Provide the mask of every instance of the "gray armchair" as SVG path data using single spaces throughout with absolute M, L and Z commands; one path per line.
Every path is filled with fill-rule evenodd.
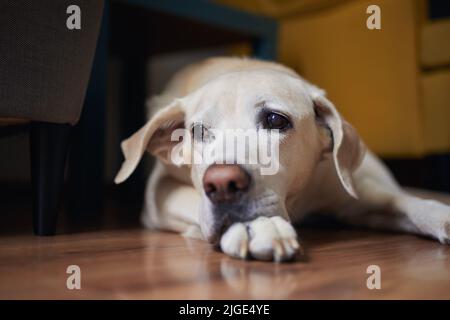
M 39 235 L 49 235 L 55 232 L 58 205 L 64 177 L 65 160 L 68 147 L 71 128 L 78 122 L 82 108 L 96 46 L 101 21 L 103 6 L 103 0 L 1 0 L 0 5 L 0 128 L 10 127 L 16 124 L 30 123 L 31 176 L 33 187 L 33 223 L 35 233 Z M 78 5 L 81 10 L 81 29 L 69 30 L 65 24 L 69 15 L 66 11 L 69 5 Z

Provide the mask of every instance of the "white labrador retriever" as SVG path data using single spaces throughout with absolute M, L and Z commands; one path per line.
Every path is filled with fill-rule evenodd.
M 148 181 L 142 219 L 146 227 L 170 230 L 189 236 L 201 238 L 218 245 L 224 253 L 234 257 L 281 261 L 290 260 L 300 249 L 296 232 L 290 223 L 298 221 L 307 214 L 322 211 L 332 212 L 339 218 L 351 224 L 408 232 L 431 237 L 443 243 L 450 243 L 450 207 L 436 201 L 419 199 L 402 190 L 382 163 L 371 153 L 367 151 L 353 127 L 345 121 L 321 90 L 307 82 L 290 69 L 278 64 L 251 59 L 229 58 L 214 58 L 188 67 L 176 74 L 162 95 L 151 100 L 150 107 L 154 113 L 146 125 L 122 143 L 125 160 L 116 178 L 116 184 L 126 180 L 136 167 L 147 149 L 159 159 Z M 178 128 L 195 129 L 201 132 L 199 143 L 210 144 L 208 136 L 210 128 L 235 128 L 279 131 L 279 169 L 275 175 L 261 175 L 258 165 L 218 164 L 213 162 L 190 165 L 181 165 L 172 161 L 171 155 L 178 144 L 171 140 L 171 134 Z

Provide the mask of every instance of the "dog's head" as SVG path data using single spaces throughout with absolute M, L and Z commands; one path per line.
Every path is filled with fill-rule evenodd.
M 187 96 L 172 101 L 164 108 L 153 116 L 148 123 L 122 144 L 125 160 L 115 182 L 122 182 L 132 173 L 146 150 L 155 155 L 168 165 L 183 165 L 189 168 L 193 185 L 201 195 L 200 225 L 205 238 L 213 242 L 230 223 L 238 221 L 248 221 L 260 216 L 282 215 L 287 219 L 286 200 L 306 188 L 318 164 L 325 159 L 331 159 L 343 188 L 351 195 L 356 197 L 351 174 L 361 161 L 364 149 L 354 129 L 340 115 L 321 90 L 298 77 L 281 71 L 261 69 L 227 73 L 216 78 Z M 227 137 L 230 132 L 242 132 L 249 137 L 255 131 L 258 140 L 277 148 L 267 148 L 271 163 L 262 163 L 260 156 L 255 161 L 248 151 L 240 152 L 236 150 L 243 146 L 232 147 L 234 152 L 210 152 L 208 159 L 193 160 L 195 154 L 213 147 L 220 149 L 224 140 L 217 137 Z M 245 146 L 256 146 L 254 141 L 245 139 Z

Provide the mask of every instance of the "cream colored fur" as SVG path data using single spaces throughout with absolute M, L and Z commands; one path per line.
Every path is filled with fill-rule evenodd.
M 250 59 L 228 58 L 214 58 L 188 67 L 176 74 L 161 96 L 154 97 L 149 104 L 150 121 L 122 144 L 125 160 L 116 178 L 117 183 L 124 181 L 133 171 L 147 149 L 160 159 L 148 181 L 142 218 L 144 224 L 149 228 L 164 229 L 207 240 L 214 239 L 212 205 L 203 192 L 202 177 L 209 164 L 186 166 L 173 165 L 168 156 L 173 147 L 168 141 L 173 128 L 183 126 L 187 128 L 197 120 L 216 128 L 254 128 L 257 103 L 263 101 L 270 107 L 290 115 L 294 128 L 287 132 L 280 143 L 280 171 L 274 176 L 262 176 L 250 168 L 256 186 L 251 192 L 252 209 L 258 216 L 250 221 L 235 222 L 221 236 L 219 244 L 224 253 L 235 257 L 282 261 L 292 258 L 300 249 L 292 222 L 298 222 L 306 215 L 321 211 L 328 212 L 351 224 L 413 233 L 434 238 L 448 244 L 450 237 L 450 207 L 435 201 L 416 198 L 403 190 L 380 161 L 364 146 L 353 127 L 344 120 L 322 90 L 310 84 L 290 69 L 275 63 Z

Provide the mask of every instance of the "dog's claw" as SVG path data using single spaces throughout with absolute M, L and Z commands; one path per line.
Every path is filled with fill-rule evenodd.
M 293 238 L 289 238 L 291 239 L 288 239 L 289 244 L 293 247 L 292 248 L 296 249 L 294 250 L 300 249 L 300 246 L 297 240 Z
M 283 259 L 284 253 L 284 249 L 282 244 L 280 240 L 279 239 L 275 239 L 273 240 L 274 254 L 274 261 L 277 262 L 281 262 Z
M 242 241 L 240 247 L 239 254 L 240 258 L 245 259 L 247 258 L 248 252 L 248 242 L 246 241 Z
M 290 241 L 289 242 L 292 247 L 300 253 L 300 255 L 304 255 L 305 254 L 304 251 L 303 246 L 299 243 L 297 239 L 293 238 L 292 238 L 288 240 Z

